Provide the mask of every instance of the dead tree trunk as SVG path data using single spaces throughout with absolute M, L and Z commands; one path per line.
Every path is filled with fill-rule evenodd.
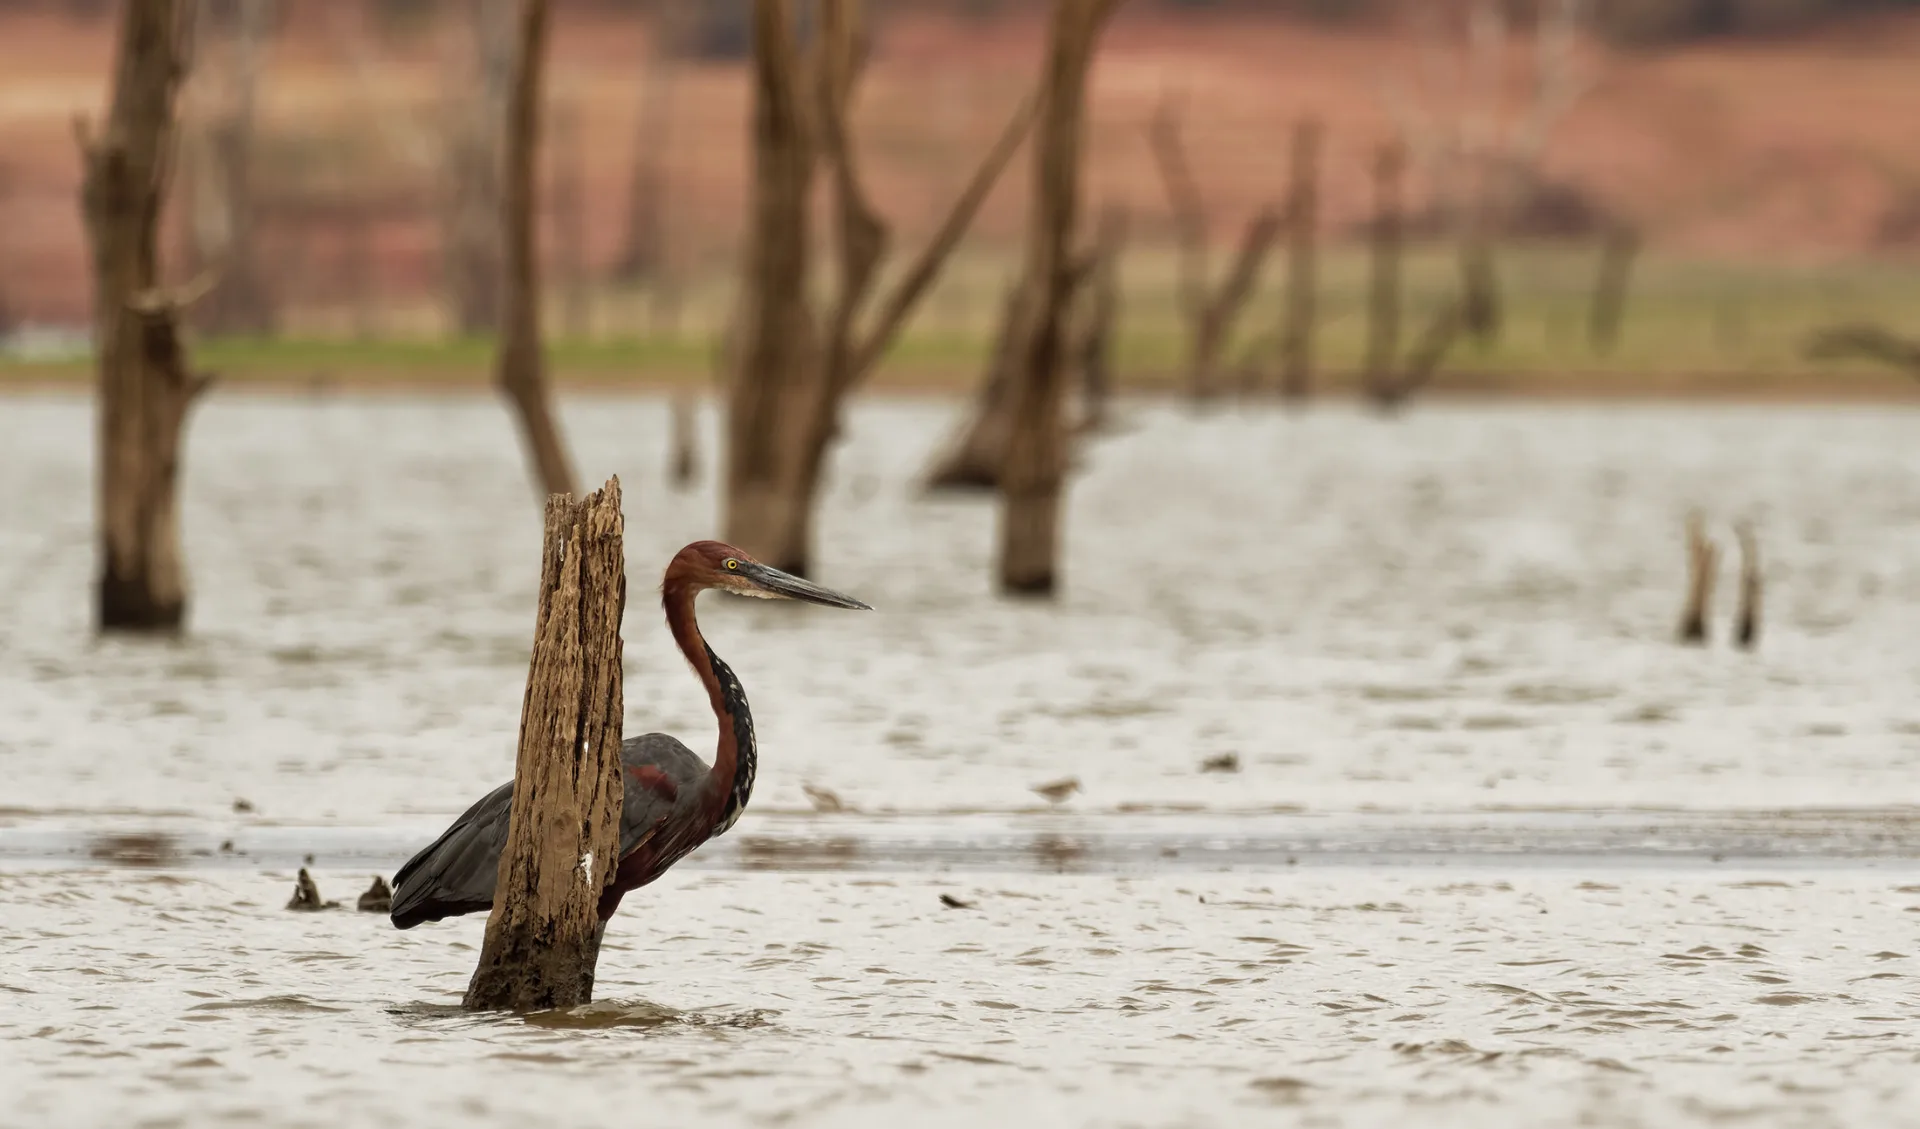
M 1019 348 L 1027 335 L 1023 323 L 1032 306 L 1021 285 L 1010 287 L 1003 303 L 1001 320 L 989 366 L 971 416 L 926 477 L 929 491 L 979 490 L 997 490 L 1013 423 L 1015 370 Z
M 1288 401 L 1303 402 L 1311 393 L 1317 284 L 1318 168 L 1323 128 L 1317 119 L 1307 118 L 1296 124 L 1292 145 L 1291 178 L 1287 216 L 1289 233 L 1288 274 L 1283 325 L 1280 338 L 1281 392 Z
M 104 133 L 95 138 L 83 122 L 78 130 L 83 166 L 81 208 L 91 254 L 98 375 L 98 517 L 101 541 L 97 612 L 101 629 L 176 630 L 183 623 L 187 597 L 179 538 L 176 484 L 184 420 L 207 378 L 189 373 L 179 334 L 180 307 L 188 298 L 158 290 L 157 235 L 174 144 L 176 99 L 187 72 L 192 0 L 128 0 L 121 15 L 110 106 Z
M 1394 369 L 1399 346 L 1401 286 L 1401 260 L 1403 223 L 1401 185 L 1405 155 L 1402 144 L 1390 141 L 1379 150 L 1374 166 L 1375 211 L 1371 224 L 1371 265 L 1368 336 L 1364 381 L 1376 397 L 1396 380 Z
M 1127 215 L 1123 207 L 1111 206 L 1103 213 L 1088 270 L 1089 293 L 1083 307 L 1075 350 L 1081 385 L 1081 408 L 1078 431 L 1093 432 L 1105 428 L 1113 380 L 1111 368 L 1114 335 L 1120 300 L 1119 261 L 1126 237 Z
M 1068 442 L 1064 409 L 1066 379 L 1064 324 L 1080 278 L 1072 254 L 1080 204 L 1087 80 L 1098 36 L 1118 0 L 1055 0 L 1040 104 L 1044 107 L 1035 144 L 1034 190 L 1025 269 L 1033 311 L 1026 319 L 1015 372 L 1013 425 L 1002 475 L 999 587 L 1006 594 L 1051 595 L 1057 586 L 1060 506 L 1067 466 Z
M 1213 398 L 1218 392 L 1216 384 L 1220 356 L 1230 337 L 1233 326 L 1256 286 L 1262 266 L 1281 228 L 1281 217 L 1273 208 L 1264 208 L 1249 221 L 1232 265 L 1217 291 L 1207 284 L 1206 249 L 1209 228 L 1206 209 L 1185 157 L 1177 111 L 1164 99 L 1149 129 L 1156 165 L 1176 220 L 1181 246 L 1181 301 L 1191 325 L 1187 380 L 1190 398 L 1197 402 Z
M 602 927 L 597 906 L 617 867 L 623 791 L 619 758 L 623 718 L 621 621 L 625 596 L 622 499 L 617 477 L 580 502 L 565 494 L 548 498 L 536 628 L 521 722 L 508 835 L 480 959 L 462 1004 L 467 1010 L 548 1010 L 590 1003 Z
M 1740 596 L 1735 629 L 1735 643 L 1741 650 L 1752 650 L 1757 646 L 1760 630 L 1762 591 L 1762 580 L 1757 540 L 1750 525 L 1743 523 L 1735 528 L 1741 552 Z
M 549 400 L 543 369 L 537 234 L 537 177 L 543 74 L 548 21 L 548 0 L 520 0 L 518 41 L 508 114 L 505 119 L 505 184 L 500 215 L 504 263 L 503 294 L 504 320 L 497 360 L 497 380 L 514 405 L 543 495 L 572 494 L 574 477 Z
M 1678 634 L 1680 642 L 1689 645 L 1704 645 L 1709 639 L 1710 610 L 1718 559 L 1718 548 L 1705 537 L 1702 517 L 1697 513 L 1688 515 L 1686 537 L 1689 583 Z
M 854 0 L 821 0 L 815 58 L 803 62 L 795 40 L 791 0 L 755 0 L 755 187 L 739 364 L 730 405 L 725 527 L 729 539 L 777 567 L 803 575 L 810 565 L 813 512 L 827 452 L 838 431 L 844 398 L 888 349 L 1022 142 L 1033 118 L 1032 101 L 1023 103 L 923 251 L 867 317 L 862 317 L 887 249 L 888 231 L 867 200 L 854 161 L 848 118 L 864 43 Z M 809 254 L 806 227 L 816 148 L 831 172 L 838 252 L 834 304 L 819 320 L 806 300 Z M 805 78 L 813 78 L 811 114 Z
M 1632 266 L 1639 244 L 1637 235 L 1630 227 L 1620 226 L 1609 232 L 1603 246 L 1588 322 L 1588 340 L 1593 352 L 1604 355 L 1611 354 L 1618 345 Z

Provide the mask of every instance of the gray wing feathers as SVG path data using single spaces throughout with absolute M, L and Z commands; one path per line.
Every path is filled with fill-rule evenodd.
M 399 930 L 448 917 L 490 910 L 498 878 L 499 858 L 508 834 L 513 792 L 511 781 L 496 788 L 467 809 L 435 842 L 418 853 L 395 875 L 391 920 Z M 677 804 L 634 786 L 624 788 L 620 852 L 623 857 L 637 846 L 644 835 L 676 806 L 689 802 L 707 773 L 707 765 L 681 743 L 665 734 L 651 733 L 623 741 L 621 753 L 623 768 L 654 764 L 667 774 L 682 791 Z

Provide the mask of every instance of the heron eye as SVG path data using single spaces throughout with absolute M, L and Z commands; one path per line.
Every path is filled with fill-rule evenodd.
M 725 562 L 725 567 L 729 570 L 737 570 L 739 566 L 739 563 L 737 559 L 728 558 Z

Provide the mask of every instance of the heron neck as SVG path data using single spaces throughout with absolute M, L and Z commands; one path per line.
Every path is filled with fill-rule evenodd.
M 712 834 L 721 834 L 733 824 L 751 796 L 757 760 L 750 708 L 739 680 L 705 641 L 693 611 L 699 589 L 675 584 L 663 590 L 663 609 L 676 644 L 705 687 L 717 722 L 718 733 L 715 757 L 708 777 L 706 801 L 715 824 Z

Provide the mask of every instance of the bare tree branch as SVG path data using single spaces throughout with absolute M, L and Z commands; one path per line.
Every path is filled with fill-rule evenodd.
M 884 301 L 864 341 L 845 372 L 843 386 L 861 380 L 890 346 L 905 320 L 972 223 L 978 211 L 1032 129 L 1039 100 L 1031 95 L 1023 100 L 930 241 Z

